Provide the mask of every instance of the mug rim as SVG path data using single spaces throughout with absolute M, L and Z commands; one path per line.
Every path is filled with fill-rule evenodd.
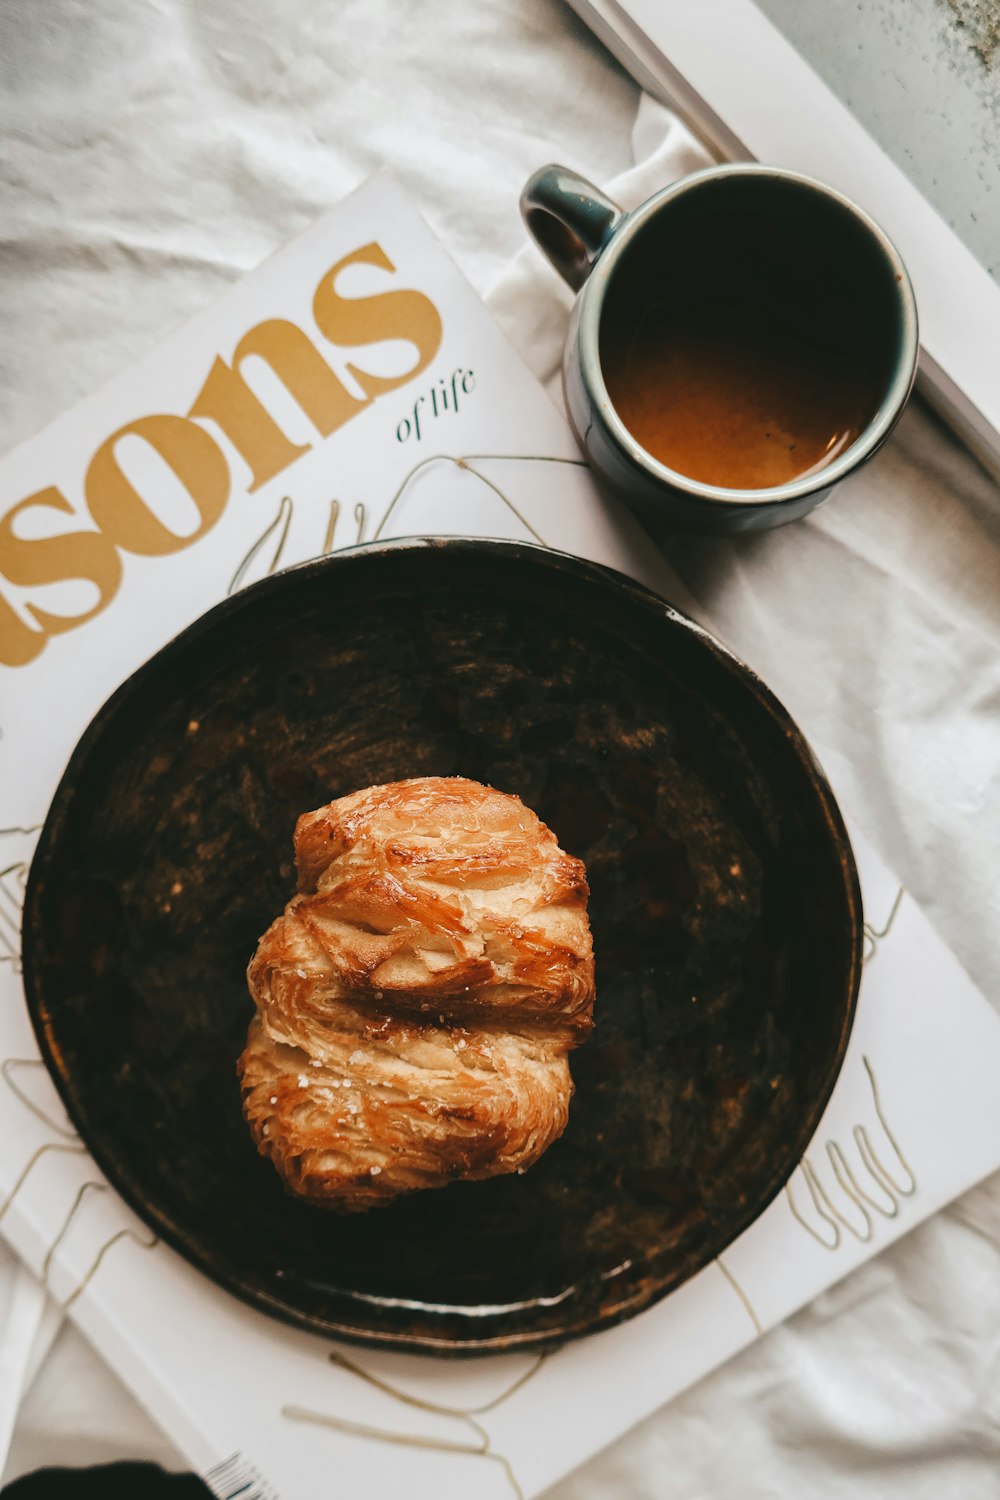
M 915 381 L 919 351 L 918 316 L 914 291 L 906 266 L 891 239 L 870 215 L 846 195 L 806 174 L 755 162 L 719 164 L 690 173 L 665 186 L 619 220 L 585 282 L 580 295 L 581 307 L 579 350 L 581 374 L 614 441 L 627 458 L 650 477 L 693 500 L 718 507 L 763 507 L 793 502 L 830 488 L 862 464 L 878 449 L 900 417 Z M 818 192 L 861 222 L 892 269 L 901 319 L 901 348 L 894 372 L 870 422 L 847 449 L 826 466 L 781 485 L 757 489 L 731 488 L 696 480 L 658 460 L 641 445 L 619 416 L 605 382 L 600 356 L 600 326 L 605 296 L 617 264 L 642 228 L 670 202 L 706 182 L 732 176 L 758 176 L 788 181 Z

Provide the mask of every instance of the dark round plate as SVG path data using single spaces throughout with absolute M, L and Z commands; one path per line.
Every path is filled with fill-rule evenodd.
M 260 1308 L 317 1331 L 378 1343 L 451 1352 L 548 1345 L 631 1316 L 705 1266 L 760 1213 L 788 1178 L 813 1135 L 845 1052 L 860 974 L 861 906 L 851 849 L 830 790 L 790 717 L 747 668 L 657 597 L 610 571 L 529 545 L 448 539 L 364 547 L 278 574 L 216 607 L 138 670 L 100 711 L 78 745 L 54 798 L 30 872 L 24 922 L 25 986 L 39 1041 L 74 1123 L 108 1178 L 149 1225 L 215 1281 Z M 596 1033 L 570 1060 L 577 1088 L 566 1133 L 526 1174 L 415 1195 L 365 1215 L 342 1218 L 291 1199 L 249 1141 L 234 1070 L 251 1012 L 243 971 L 259 935 L 293 891 L 292 833 L 297 814 L 361 786 L 422 774 L 463 774 L 520 795 L 588 865 L 597 967 Z

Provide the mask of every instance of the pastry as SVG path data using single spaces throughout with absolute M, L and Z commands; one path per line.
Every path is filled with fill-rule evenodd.
M 299 889 L 261 939 L 247 974 L 256 1011 L 239 1065 L 245 1115 L 259 1151 L 270 1158 L 289 1190 L 314 1203 L 349 1212 L 384 1204 L 402 1193 L 524 1170 L 565 1130 L 572 1088 L 567 1055 L 592 1029 L 594 973 L 585 866 L 561 850 L 554 835 L 519 799 L 463 778 L 426 777 L 367 788 L 300 817 L 294 833 Z

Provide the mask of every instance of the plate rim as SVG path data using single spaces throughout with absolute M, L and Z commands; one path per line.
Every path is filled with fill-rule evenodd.
M 784 704 L 755 671 L 711 632 L 646 585 L 608 565 L 539 544 L 506 538 L 426 535 L 359 543 L 279 570 L 212 605 L 156 649 L 117 686 L 92 715 L 69 756 L 51 796 L 32 857 L 25 890 L 21 932 L 22 976 L 26 1008 L 46 1068 L 86 1151 L 130 1210 L 190 1267 L 255 1310 L 295 1327 L 362 1346 L 459 1358 L 515 1351 L 548 1352 L 574 1339 L 611 1328 L 657 1304 L 716 1260 L 759 1218 L 787 1185 L 816 1131 L 841 1073 L 857 1010 L 863 960 L 863 904 L 857 865 L 846 824 L 828 779 L 812 747 Z M 357 560 L 389 553 L 431 550 L 478 556 L 504 554 L 514 563 L 523 559 L 559 573 L 610 585 L 641 609 L 694 634 L 729 673 L 743 679 L 794 750 L 819 805 L 837 857 L 850 924 L 849 969 L 839 1037 L 823 1082 L 795 1138 L 797 1153 L 788 1171 L 737 1220 L 727 1239 L 695 1270 L 677 1280 L 653 1274 L 634 1294 L 602 1312 L 581 1315 L 556 1330 L 513 1329 L 474 1337 L 448 1337 L 390 1329 L 365 1329 L 305 1311 L 244 1280 L 226 1255 L 220 1263 L 208 1263 L 166 1216 L 142 1201 L 100 1144 L 95 1148 L 84 1108 L 79 1108 L 55 1041 L 45 1024 L 43 988 L 35 971 L 35 952 L 30 930 L 47 851 L 70 804 L 60 807 L 61 797 L 90 748 L 112 713 L 141 689 L 163 658 L 180 652 L 223 621 L 253 607 L 256 599 L 287 585 L 289 578 L 330 574 Z

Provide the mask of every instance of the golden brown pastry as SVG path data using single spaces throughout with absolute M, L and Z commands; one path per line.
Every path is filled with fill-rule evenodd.
M 466 779 L 426 777 L 365 789 L 300 817 L 294 834 L 299 890 L 261 939 L 247 974 L 256 1012 L 239 1065 L 245 1113 L 260 1153 L 270 1157 L 288 1188 L 311 1201 L 343 1211 L 365 1210 L 405 1192 L 522 1170 L 535 1161 L 565 1128 L 572 1088 L 567 1055 L 592 1029 L 594 973 L 584 865 L 560 849 L 554 835 L 519 799 Z

